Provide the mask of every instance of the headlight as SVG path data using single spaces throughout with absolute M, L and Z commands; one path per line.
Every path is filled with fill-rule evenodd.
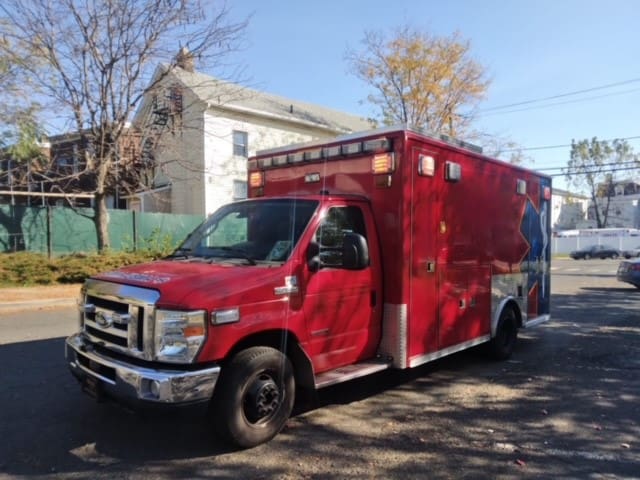
M 157 310 L 155 314 L 155 360 L 178 363 L 189 363 L 193 361 L 204 341 L 205 336 L 206 316 L 205 310 L 189 311 Z

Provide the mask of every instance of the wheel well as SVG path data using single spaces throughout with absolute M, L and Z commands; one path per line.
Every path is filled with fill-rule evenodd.
M 315 383 L 313 369 L 310 360 L 302 348 L 296 336 L 288 330 L 271 330 L 264 332 L 260 332 L 249 336 L 243 339 L 234 346 L 222 363 L 226 363 L 235 355 L 241 351 L 251 347 L 262 346 L 271 347 L 284 353 L 289 359 L 293 366 L 296 385 L 305 389 L 315 389 Z
M 515 314 L 518 328 L 521 328 L 523 324 L 522 313 L 519 305 L 514 298 L 507 298 L 502 301 L 497 310 L 492 320 L 491 333 L 491 338 L 495 337 L 498 323 L 503 311 L 507 308 L 511 308 Z
M 506 308 L 511 307 L 514 312 L 516 316 L 518 328 L 522 327 L 523 323 L 522 318 L 522 313 L 520 307 L 516 301 L 512 299 L 511 299 L 504 305 L 503 310 Z

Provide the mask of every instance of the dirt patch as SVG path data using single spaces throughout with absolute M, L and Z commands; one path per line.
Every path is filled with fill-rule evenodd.
M 78 297 L 81 286 L 80 284 L 70 284 L 66 285 L 55 285 L 24 287 L 0 287 L 0 303 L 19 302 L 26 302 L 51 299 L 72 299 Z

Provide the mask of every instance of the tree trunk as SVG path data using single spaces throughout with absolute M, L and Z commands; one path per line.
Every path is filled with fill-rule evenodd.
M 94 222 L 96 230 L 98 251 L 102 253 L 108 250 L 110 246 L 108 229 L 109 219 L 108 211 L 106 205 L 106 195 L 103 193 L 95 193 L 95 209 Z

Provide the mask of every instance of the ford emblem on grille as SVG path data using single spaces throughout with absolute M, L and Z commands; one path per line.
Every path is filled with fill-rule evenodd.
M 102 328 L 108 328 L 113 325 L 113 320 L 111 316 L 106 313 L 102 311 L 97 311 L 95 315 L 95 320 L 98 325 Z

